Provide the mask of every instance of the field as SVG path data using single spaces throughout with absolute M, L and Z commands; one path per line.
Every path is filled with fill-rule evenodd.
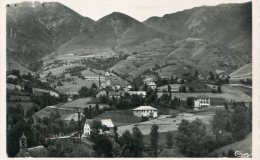
M 167 132 L 160 132 L 159 135 L 159 139 L 158 144 L 160 147 L 161 148 L 166 148 L 167 137 L 165 136 L 167 136 Z M 144 141 L 145 145 L 150 145 L 150 135 L 148 134 L 149 135 L 144 135 Z M 169 132 L 173 135 L 173 142 L 176 143 L 175 140 L 178 132 L 176 131 L 171 131 L 173 132 Z
M 62 116 L 66 114 L 72 114 L 77 112 L 77 110 L 76 109 L 66 108 L 59 108 L 56 106 L 48 106 L 44 108 L 34 114 L 33 117 L 41 118 L 46 117 L 48 117 L 49 118 L 52 112 L 53 113 L 58 112 L 60 116 Z
M 69 102 L 59 105 L 57 105 L 57 107 L 62 108 L 79 108 L 83 109 L 88 107 L 88 108 L 92 107 L 93 109 L 96 105 L 96 103 L 94 103 L 93 98 L 88 97 L 86 98 L 82 98 Z M 100 109 L 109 108 L 109 105 L 105 104 L 98 104 Z
M 98 83 L 98 80 L 87 80 L 75 77 L 75 83 L 77 84 L 72 84 L 72 82 L 62 82 L 63 84 L 63 86 L 57 86 L 56 89 L 58 92 L 63 93 L 76 92 L 84 86 L 88 87 L 89 88 L 91 87 L 92 83 L 96 83 L 98 86 L 99 81 Z
M 252 88 L 250 88 L 243 86 L 234 86 L 237 88 L 242 91 L 249 96 L 252 97 Z
M 234 86 L 226 85 L 222 85 L 222 93 L 207 93 L 205 94 L 211 98 L 223 99 L 229 102 L 229 101 L 233 100 L 234 101 L 243 101 L 248 102 L 252 101 L 252 98 L 241 89 Z M 196 97 L 200 95 L 202 95 L 205 93 L 193 93 L 190 92 L 186 93 L 173 93 L 172 96 L 173 97 L 175 96 L 184 100 L 186 100 L 188 96 L 189 97 Z M 162 96 L 163 92 L 158 92 L 158 97 Z M 224 105 L 224 102 L 223 103 Z
M 131 124 L 140 122 L 141 120 L 140 118 L 133 115 L 132 112 L 133 111 L 120 110 L 116 110 L 118 111 L 107 111 L 101 114 L 96 117 L 98 119 L 112 119 L 113 122 L 115 126 L 122 126 Z
M 222 154 L 224 151 L 227 155 L 227 153 L 229 149 L 233 149 L 235 151 L 241 151 L 243 153 L 247 153 L 251 154 L 252 152 L 252 134 L 249 134 L 246 138 L 242 140 L 231 144 L 220 148 L 212 152 L 211 154 L 214 155 L 222 156 Z
M 184 119 L 190 121 L 190 122 L 195 120 L 196 118 L 200 119 L 203 123 L 208 124 L 210 124 L 210 122 L 214 113 L 209 112 L 208 114 L 201 114 L 203 115 L 197 114 L 193 114 L 181 113 L 176 117 L 166 116 L 162 115 L 156 119 L 151 120 L 149 121 L 133 124 L 125 126 L 118 127 L 118 134 L 121 135 L 122 135 L 124 131 L 128 130 L 131 132 L 132 132 L 132 128 L 136 125 L 138 126 L 144 136 L 149 134 L 151 129 L 151 125 L 156 124 L 159 126 L 158 132 L 167 132 L 176 131 L 178 128 L 179 123 Z

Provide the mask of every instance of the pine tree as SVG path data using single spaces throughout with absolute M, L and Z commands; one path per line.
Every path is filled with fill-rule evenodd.
M 158 155 L 158 146 L 159 136 L 158 129 L 159 129 L 158 125 L 154 124 L 155 125 L 152 125 L 150 134 L 151 140 L 150 138 L 151 146 L 151 147 L 153 151 L 154 156 L 157 157 Z
M 171 149 L 173 145 L 173 137 L 171 133 L 169 131 L 167 134 L 167 142 L 166 143 L 168 148 Z

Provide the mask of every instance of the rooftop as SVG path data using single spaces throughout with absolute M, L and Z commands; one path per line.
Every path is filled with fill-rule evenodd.
M 198 94 L 197 99 L 206 99 L 211 98 L 209 96 L 205 95 L 199 95 Z
M 140 110 L 159 110 L 155 108 L 150 106 L 141 106 L 139 107 L 138 107 L 132 110 L 135 110 L 133 111 Z
M 114 125 L 111 119 L 102 119 L 101 121 L 102 125 L 104 125 L 108 127 L 109 128 L 115 127 L 114 126 Z

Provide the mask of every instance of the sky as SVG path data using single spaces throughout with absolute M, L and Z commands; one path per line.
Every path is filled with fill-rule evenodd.
M 96 21 L 97 20 L 113 12 L 120 12 L 128 15 L 142 22 L 148 18 L 154 16 L 158 16 L 160 17 L 166 14 L 174 13 L 182 10 L 205 5 L 208 6 L 213 6 L 224 3 L 243 3 L 251 0 L 43 0 L 38 0 L 41 2 L 45 2 L 54 1 L 59 2 L 63 4 L 72 9 L 83 16 L 88 17 Z M 9 3 L 21 2 L 21 0 L 8 0 Z

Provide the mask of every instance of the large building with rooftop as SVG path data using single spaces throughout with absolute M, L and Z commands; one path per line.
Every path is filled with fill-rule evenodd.
M 149 117 L 154 118 L 158 117 L 158 110 L 156 108 L 149 106 L 142 106 L 138 107 L 134 109 L 133 110 L 133 114 L 138 117 Z

